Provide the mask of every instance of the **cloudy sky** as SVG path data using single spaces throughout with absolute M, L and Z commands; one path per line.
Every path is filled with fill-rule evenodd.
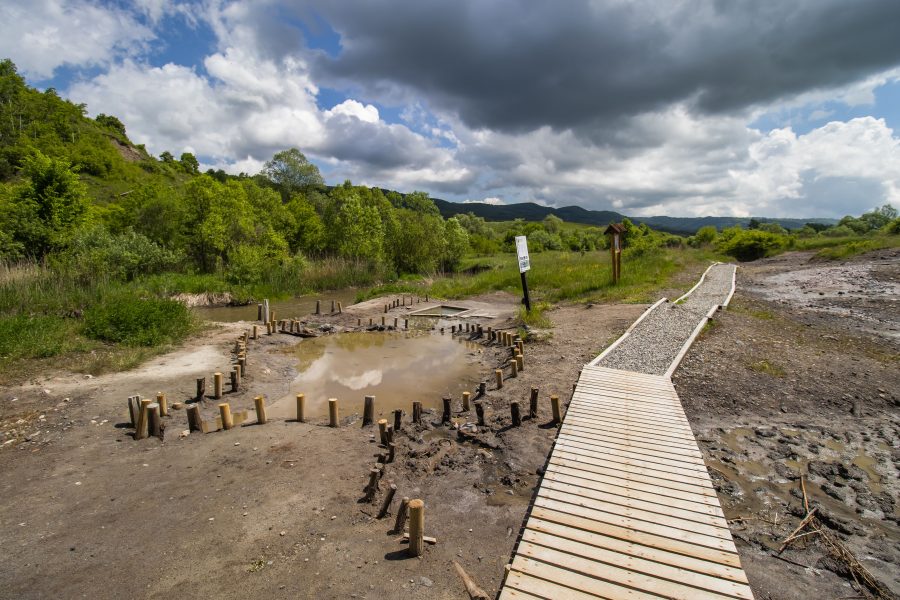
M 518 0 L 266 0 L 181 2 L 177 0 L 4 0 L 0 6 L 0 57 L 10 57 L 30 83 L 87 104 L 90 114 L 115 114 L 125 123 L 130 137 L 153 153 L 193 151 L 205 166 L 254 174 L 276 151 L 297 146 L 320 167 L 328 184 L 345 181 L 409 191 L 418 189 L 452 201 L 527 202 L 617 210 L 632 215 L 840 216 L 860 213 L 889 201 L 900 208 L 900 4 L 892 0 L 573 0 L 559 3 Z

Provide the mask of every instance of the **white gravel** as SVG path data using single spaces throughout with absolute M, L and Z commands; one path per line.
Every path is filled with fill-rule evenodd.
M 668 302 L 659 305 L 641 322 L 621 344 L 600 361 L 598 366 L 663 376 L 684 344 L 698 324 L 712 307 L 724 303 L 730 291 L 735 267 L 730 264 L 714 265 L 707 273 L 702 283 L 680 305 Z

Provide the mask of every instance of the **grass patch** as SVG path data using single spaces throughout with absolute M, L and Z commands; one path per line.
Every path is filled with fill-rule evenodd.
M 888 248 L 900 247 L 900 236 L 886 236 L 864 239 L 844 240 L 844 243 L 829 246 L 821 249 L 816 253 L 816 257 L 828 260 L 836 260 L 843 259 L 858 255 L 867 252 Z
M 532 268 L 528 273 L 528 285 L 534 300 L 552 303 L 567 300 L 606 302 L 646 302 L 677 273 L 689 265 L 708 261 L 712 255 L 707 251 L 695 249 L 672 249 L 662 248 L 638 253 L 625 252 L 623 259 L 623 274 L 618 284 L 612 285 L 609 254 L 604 251 L 587 253 L 556 251 L 543 252 L 532 255 Z M 360 293 L 359 301 L 388 293 L 428 293 L 433 297 L 445 299 L 458 299 L 496 291 L 504 291 L 515 294 L 521 294 L 521 281 L 514 255 L 510 253 L 470 258 L 464 261 L 458 273 L 436 277 L 429 286 L 423 282 L 404 282 L 378 286 Z
M 96 345 L 79 335 L 78 325 L 74 320 L 53 316 L 33 316 L 21 314 L 0 318 L 0 364 L 25 359 L 54 357 L 68 352 L 88 350 Z
M 187 307 L 180 302 L 168 299 L 152 297 L 145 298 L 137 297 L 127 291 L 119 291 L 105 298 L 85 311 L 83 331 L 88 337 L 99 340 L 122 343 L 128 346 L 145 346 L 150 347 L 180 341 L 194 328 L 194 321 Z
M 541 302 L 533 306 L 530 312 L 523 306 L 518 309 L 518 320 L 524 325 L 535 328 L 544 329 L 548 329 L 552 327 L 552 323 L 549 317 L 544 314 L 546 310 L 552 308 L 551 304 L 545 302 Z
M 763 373 L 771 376 L 780 378 L 785 376 L 785 372 L 783 368 L 765 359 L 753 362 L 748 365 L 750 369 L 759 373 Z

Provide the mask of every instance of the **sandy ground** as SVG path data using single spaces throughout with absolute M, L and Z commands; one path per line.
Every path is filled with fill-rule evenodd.
M 230 369 L 232 346 L 247 323 L 226 324 L 208 331 L 179 349 L 130 372 L 92 377 L 61 372 L 3 391 L 0 397 L 0 538 L 5 558 L 0 563 L 0 597 L 187 598 L 466 598 L 451 563 L 456 559 L 490 594 L 497 592 L 555 433 L 550 421 L 549 395 L 558 393 L 566 403 L 581 367 L 639 316 L 646 305 L 564 305 L 549 312 L 554 328 L 526 347 L 526 371 L 494 390 L 493 370 L 506 360 L 507 350 L 486 344 L 477 355 L 479 378 L 490 381 L 485 399 L 488 426 L 473 439 L 463 440 L 435 414 L 426 415 L 425 424 L 413 428 L 407 416 L 397 438 L 397 459 L 386 467 L 378 495 L 370 502 L 361 501 L 369 473 L 380 451 L 372 427 L 360 427 L 361 405 L 343 410 L 342 428 L 332 429 L 319 417 L 306 424 L 282 420 L 215 433 L 178 436 L 186 427 L 185 410 L 173 410 L 166 420 L 165 439 L 133 440 L 126 407 L 127 396 L 166 391 L 169 404 L 186 401 L 195 394 L 195 378 Z M 296 359 L 283 350 L 298 339 L 278 334 L 249 343 L 249 368 L 241 391 L 224 396 L 234 410 L 252 408 L 253 396 L 280 397 L 297 371 Z M 392 530 L 398 500 L 405 496 L 425 499 L 427 534 L 438 539 L 421 558 L 407 559 L 405 545 Z M 496 319 L 475 318 L 485 325 L 508 327 L 518 299 L 503 293 L 472 299 Z M 369 316 L 380 322 L 383 300 L 345 309 L 343 315 L 308 319 L 310 328 L 325 323 L 351 328 Z M 519 400 L 526 409 L 531 385 L 540 388 L 540 418 L 510 428 L 509 401 Z M 398 489 L 389 517 L 375 518 L 390 482 Z M 700 270 L 686 274 L 669 296 L 688 289 Z M 201 403 L 205 418 L 215 416 L 217 402 L 209 398 Z M 453 398 L 456 419 L 474 421 L 474 412 L 460 415 L 460 397 Z
M 810 254 L 793 253 L 741 266 L 734 302 L 694 344 L 674 379 L 728 518 L 748 577 L 758 599 L 855 598 L 869 592 L 856 586 L 843 561 L 835 560 L 816 536 L 801 538 L 776 557 L 782 541 L 799 523 L 805 513 L 799 477 L 803 475 L 810 502 L 822 524 L 844 544 L 890 593 L 900 593 L 900 508 L 898 504 L 900 449 L 900 358 L 898 288 L 900 281 L 900 252 L 890 249 L 838 263 L 815 261 Z

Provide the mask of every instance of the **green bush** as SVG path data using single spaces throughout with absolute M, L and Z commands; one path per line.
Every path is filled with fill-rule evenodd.
M 96 304 L 87 309 L 84 314 L 84 334 L 90 338 L 136 346 L 151 346 L 179 341 L 189 333 L 193 324 L 192 316 L 184 304 L 177 301 L 152 297 L 143 299 L 121 291 L 103 298 Z
M 145 236 L 130 230 L 114 235 L 100 225 L 78 230 L 70 240 L 65 251 L 52 256 L 51 263 L 62 271 L 82 280 L 110 279 L 120 281 L 131 281 L 140 276 L 160 273 L 178 264 L 178 256 L 158 245 Z
M 718 250 L 743 262 L 755 260 L 775 254 L 785 249 L 788 245 L 788 240 L 785 236 L 759 230 L 739 230 L 732 232 L 728 235 L 721 238 L 717 246 Z

